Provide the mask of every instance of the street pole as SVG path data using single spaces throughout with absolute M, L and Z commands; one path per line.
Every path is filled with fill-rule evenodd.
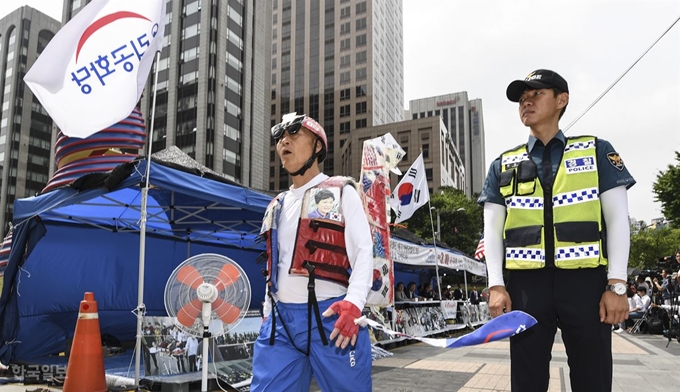
M 439 215 L 439 211 L 434 207 L 430 205 L 430 201 L 428 199 L 429 214 L 430 216 L 431 226 L 433 234 L 433 240 L 435 256 L 435 266 L 437 282 L 438 292 L 440 302 L 442 298 L 441 291 L 441 283 L 439 274 L 438 263 L 437 240 L 438 242 L 439 233 L 434 232 L 434 224 L 432 214 L 433 208 L 437 213 L 437 219 L 438 229 L 440 226 Z

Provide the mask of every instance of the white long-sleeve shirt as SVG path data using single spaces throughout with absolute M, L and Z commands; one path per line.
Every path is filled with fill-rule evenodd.
M 349 185 L 344 187 L 341 202 L 341 207 L 345 222 L 345 238 L 346 248 L 352 271 L 347 288 L 340 284 L 322 279 L 317 279 L 315 289 L 316 296 L 319 301 L 346 295 L 345 299 L 361 309 L 365 305 L 372 281 L 373 261 L 373 245 L 368 222 L 359 196 L 355 188 Z M 285 196 L 278 224 L 278 249 L 279 253 L 278 272 L 278 291 L 274 295 L 276 300 L 285 303 L 306 303 L 308 298 L 307 285 L 309 277 L 289 274 L 293 255 L 297 229 L 301 213 L 302 203 L 305 192 L 328 178 L 325 174 L 321 173 L 300 188 L 291 187 Z M 270 299 L 265 294 L 265 304 L 263 314 L 267 317 L 271 311 Z

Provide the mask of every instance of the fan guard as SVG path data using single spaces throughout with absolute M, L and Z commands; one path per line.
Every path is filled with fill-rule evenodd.
M 172 317 L 176 326 L 186 333 L 198 337 L 203 337 L 204 326 L 202 319 L 202 312 L 204 303 L 210 304 L 209 331 L 215 337 L 226 333 L 237 326 L 244 317 L 249 308 L 251 295 L 251 287 L 247 276 L 242 268 L 234 261 L 228 257 L 216 254 L 207 253 L 197 255 L 189 258 L 177 266 L 169 278 L 165 288 L 164 299 L 167 314 Z

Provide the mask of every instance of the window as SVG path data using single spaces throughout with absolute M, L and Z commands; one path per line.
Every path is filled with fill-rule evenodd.
M 355 59 L 356 64 L 363 64 L 367 62 L 367 53 L 366 51 L 356 52 L 356 61 Z
M 341 9 L 341 19 L 345 18 L 350 17 L 350 7 L 345 7 Z
M 342 72 L 340 75 L 340 84 L 347 84 L 351 82 L 350 76 L 350 72 L 348 71 L 346 72 Z
M 350 131 L 350 122 L 343 122 L 341 123 L 340 124 L 340 133 L 342 134 L 349 133 Z
M 362 114 L 367 112 L 367 103 L 365 102 L 359 102 L 357 103 L 356 104 L 356 114 Z
M 340 50 L 342 51 L 347 50 L 351 49 L 350 48 L 351 43 L 350 38 L 346 38 L 346 39 L 341 40 Z
M 356 128 L 358 129 L 367 127 L 367 120 L 365 119 L 359 119 L 361 120 L 356 120 Z
M 431 168 L 426 168 L 426 177 L 428 181 L 432 181 L 433 179 L 433 169 Z
M 429 157 L 429 143 L 422 145 L 422 154 L 424 159 L 430 158 Z
M 349 53 L 348 55 L 345 55 L 340 58 L 340 68 L 344 68 L 349 66 L 351 65 L 351 61 Z
M 363 34 L 356 37 L 356 47 L 358 47 L 365 46 L 367 42 L 366 34 Z
M 367 10 L 366 2 L 364 2 L 356 4 L 356 14 L 358 14 L 365 13 Z
M 347 34 L 351 32 L 351 26 L 350 22 L 346 22 L 346 23 L 341 24 L 341 29 L 340 34 L 342 35 Z
M 356 69 L 355 79 L 358 81 L 363 80 L 365 80 L 367 77 L 367 72 L 366 68 L 359 68 L 361 69 Z
M 345 117 L 350 116 L 350 105 L 345 105 L 340 107 L 340 117 Z
M 361 18 L 356 20 L 356 29 L 357 31 L 366 29 L 367 27 L 367 25 L 366 18 Z
M 356 87 L 356 97 L 363 97 L 367 95 L 367 85 L 365 84 L 357 86 Z
M 348 88 L 340 91 L 340 101 L 350 99 L 350 89 Z

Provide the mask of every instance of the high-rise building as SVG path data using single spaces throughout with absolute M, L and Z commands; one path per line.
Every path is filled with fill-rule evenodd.
M 409 101 L 409 109 L 405 111 L 404 120 L 435 116 L 439 116 L 448 130 L 453 142 L 460 154 L 465 170 L 465 194 L 470 196 L 481 192 L 486 173 L 484 128 L 482 104 L 481 99 L 468 100 L 467 92 L 460 92 L 451 94 L 414 100 Z
M 366 0 L 273 0 L 271 39 L 271 126 L 280 122 L 283 115 L 291 112 L 304 113 L 318 120 L 326 131 L 329 145 L 324 171 L 328 174 L 342 174 L 341 155 L 341 149 L 354 130 L 401 121 L 403 114 L 403 21 L 401 0 L 380 1 Z M 289 184 L 289 176 L 281 167 L 272 139 L 270 139 L 269 189 L 286 189 Z
M 62 25 L 58 21 L 28 6 L 22 6 L 0 20 L 0 88 L 4 92 L 0 98 L 1 109 L 0 120 L 0 231 L 5 235 L 13 216 L 13 204 L 15 199 L 33 196 L 41 191 L 49 179 L 49 164 L 52 145 L 52 121 L 45 110 L 22 80 L 24 76 Z
M 140 105 L 149 128 L 153 120 L 153 152 L 174 144 L 202 164 L 241 184 L 259 189 L 266 189 L 268 182 L 266 159 L 270 128 L 267 113 L 270 105 L 269 72 L 271 42 L 271 0 L 167 0 L 164 43 L 158 66 L 158 79 L 156 105 L 153 109 L 153 86 L 154 76 L 152 72 Z M 68 21 L 90 0 L 64 0 L 63 20 Z

